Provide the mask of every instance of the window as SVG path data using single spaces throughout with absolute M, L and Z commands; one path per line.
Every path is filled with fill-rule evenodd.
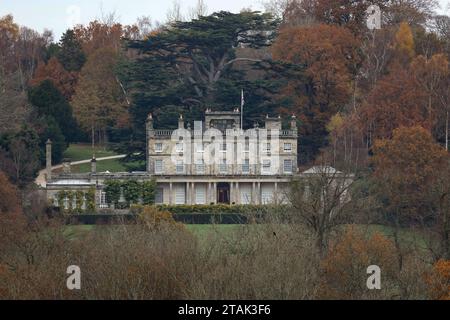
M 156 189 L 155 198 L 155 203 L 158 204 L 163 204 L 164 202 L 164 189 L 162 188 L 158 188 Z
M 198 174 L 202 174 L 205 173 L 205 167 L 204 160 L 198 160 L 196 164 L 196 171 Z
M 250 150 L 250 140 L 249 138 L 245 138 L 244 151 L 245 152 L 249 152 Z
M 184 165 L 183 161 L 177 161 L 176 166 L 176 170 L 177 174 L 183 174 L 184 172 Z
M 184 152 L 184 144 L 181 142 L 180 142 L 176 144 L 176 151 L 177 153 L 181 153 Z
M 250 164 L 249 159 L 245 159 L 243 164 L 242 165 L 242 173 L 246 174 L 250 173 Z
M 227 145 L 228 144 L 224 143 L 220 145 L 222 146 L 221 147 L 220 151 L 222 152 L 226 152 L 227 150 Z
M 162 174 L 164 171 L 164 167 L 163 160 L 155 160 L 155 174 Z
M 264 173 L 270 173 L 271 167 L 271 161 L 269 160 L 263 160 L 262 171 Z
M 227 171 L 227 164 L 226 159 L 222 159 L 221 164 L 220 162 L 219 169 L 220 173 L 227 173 L 228 169 Z
M 284 146 L 284 152 L 289 153 L 293 152 L 292 151 L 292 143 L 285 143 Z
M 156 143 L 155 146 L 155 152 L 158 153 L 162 153 L 163 149 L 163 144 L 161 143 Z
M 293 171 L 293 161 L 291 160 L 284 160 L 284 165 L 283 170 L 284 168 L 284 173 L 291 174 Z
M 265 143 L 264 146 L 263 152 L 270 153 L 271 151 L 271 144 L 269 143 Z
M 108 208 L 108 206 L 106 196 L 106 192 L 101 192 L 100 195 L 100 208 Z

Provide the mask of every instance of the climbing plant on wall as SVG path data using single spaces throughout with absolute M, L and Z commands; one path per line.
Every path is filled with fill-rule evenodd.
M 150 180 L 152 181 L 147 181 L 143 182 L 142 187 L 142 203 L 145 205 L 155 204 L 156 182 L 155 180 Z
M 117 208 L 129 208 L 131 204 L 135 204 L 140 203 L 148 205 L 150 204 L 154 204 L 155 198 L 156 183 L 154 180 L 141 182 L 134 180 L 118 181 L 120 180 L 110 180 L 105 182 L 105 186 L 104 190 L 106 194 L 106 200 L 108 203 L 113 205 Z M 126 203 L 120 203 L 122 195 Z

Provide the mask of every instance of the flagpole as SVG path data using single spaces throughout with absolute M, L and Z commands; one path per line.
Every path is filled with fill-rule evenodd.
M 241 130 L 243 130 L 243 119 L 244 105 L 245 101 L 244 103 L 244 91 L 242 88 L 241 93 Z

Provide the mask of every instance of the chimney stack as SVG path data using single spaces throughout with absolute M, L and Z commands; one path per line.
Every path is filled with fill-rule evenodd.
M 297 132 L 298 130 L 297 123 L 297 119 L 295 115 L 292 115 L 290 127 L 291 130 Z
M 95 157 L 93 157 L 91 161 L 91 174 L 96 174 L 97 170 L 97 161 Z
M 52 179 L 52 143 L 50 139 L 48 139 L 46 143 L 46 172 L 47 176 L 46 179 L 47 181 L 51 181 Z
M 184 122 L 183 115 L 180 115 L 180 117 L 178 123 L 178 128 L 180 129 L 184 129 Z

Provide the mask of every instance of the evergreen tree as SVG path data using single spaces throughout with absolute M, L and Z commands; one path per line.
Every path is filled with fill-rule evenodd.
M 86 61 L 86 57 L 82 49 L 81 43 L 77 39 L 74 31 L 69 29 L 63 35 L 60 42 L 60 47 L 56 54 L 58 59 L 67 71 L 80 71 Z
M 30 89 L 29 92 L 29 100 L 37 109 L 38 116 L 47 119 L 51 116 L 62 131 L 67 142 L 72 142 L 77 140 L 78 128 L 76 123 L 72 114 L 72 107 L 50 80 L 45 80 L 37 86 Z
M 205 108 L 232 110 L 240 105 L 242 88 L 255 99 L 246 99 L 248 110 L 257 110 L 255 118 L 266 116 L 261 113 L 262 103 L 265 99 L 263 94 L 265 81 L 250 81 L 241 65 L 245 64 L 258 69 L 264 60 L 238 51 L 243 48 L 256 49 L 265 48 L 271 44 L 278 22 L 271 15 L 254 12 L 244 12 L 237 14 L 226 12 L 218 12 L 208 16 L 203 16 L 188 22 L 176 22 L 149 36 L 146 40 L 129 42 L 129 48 L 139 50 L 142 54 L 137 60 L 124 63 L 120 69 L 120 76 L 134 99 L 130 111 L 134 131 L 132 139 L 135 144 L 126 143 L 127 151 L 131 154 L 139 150 L 143 157 L 145 146 L 145 120 L 151 111 L 155 117 L 155 127 L 174 127 L 179 113 L 183 113 L 187 122 L 201 119 Z M 256 50 L 250 50 L 253 54 Z

